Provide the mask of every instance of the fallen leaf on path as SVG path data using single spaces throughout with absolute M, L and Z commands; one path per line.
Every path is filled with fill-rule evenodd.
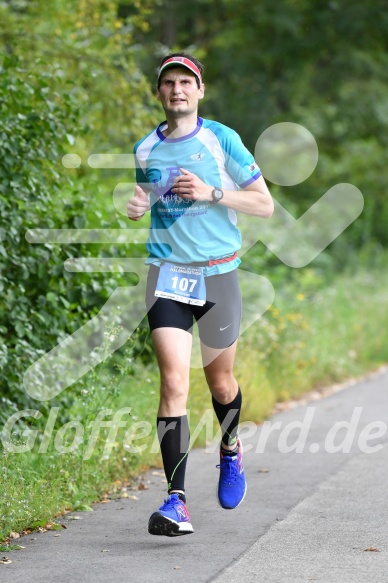
M 174 570 L 178 570 L 182 568 L 179 566 L 174 566 L 173 568 Z
M 0 560 L 0 564 L 8 564 L 12 563 L 12 561 L 6 557 L 2 557 Z
M 69 520 L 81 520 L 83 519 L 79 516 L 66 516 L 66 519 Z
M 100 551 L 102 552 L 109 552 L 109 549 L 104 549 L 102 550 Z
M 20 538 L 20 534 L 16 532 L 12 532 L 12 530 L 9 535 L 9 538 L 14 539 Z
M 374 547 L 370 547 L 365 549 L 364 550 L 364 551 L 377 552 L 381 552 L 378 548 Z
M 60 534 L 55 534 L 54 537 L 59 537 L 62 535 Z
M 140 499 L 138 496 L 134 495 L 127 495 L 126 497 L 132 500 L 136 500 L 136 501 Z
M 148 490 L 149 488 L 149 486 L 143 483 L 139 483 L 138 488 L 138 490 Z
M 259 468 L 258 471 L 260 473 L 268 473 L 270 470 L 267 468 Z
M 165 475 L 164 472 L 158 471 L 154 471 L 153 470 L 152 475 L 157 476 L 163 476 Z

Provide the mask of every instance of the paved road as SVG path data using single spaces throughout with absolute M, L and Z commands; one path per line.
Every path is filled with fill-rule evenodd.
M 225 511 L 218 506 L 215 495 L 217 477 L 216 456 L 201 450 L 191 452 L 188 465 L 188 504 L 195 533 L 178 539 L 150 536 L 147 532 L 147 518 L 162 502 L 165 486 L 161 477 L 150 472 L 146 477 L 151 482 L 148 490 L 133 492 L 140 500 L 122 499 L 94 506 L 94 513 L 77 513 L 79 520 L 63 520 L 68 529 L 57 532 L 30 535 L 22 539 L 26 549 L 8 554 L 14 563 L 0 566 L 0 582 L 24 583 L 28 580 L 64 583 L 184 582 L 285 583 L 318 581 L 324 583 L 388 583 L 388 373 L 370 378 L 324 398 L 276 414 L 264 425 L 257 428 L 254 435 L 244 437 L 248 492 L 243 504 L 234 511 Z M 300 451 L 285 451 L 298 443 Z M 264 443 L 264 436 L 269 427 L 273 430 Z M 350 428 L 334 426 L 349 421 Z M 379 451 L 365 453 L 367 446 Z M 341 447 L 350 451 L 332 451 Z

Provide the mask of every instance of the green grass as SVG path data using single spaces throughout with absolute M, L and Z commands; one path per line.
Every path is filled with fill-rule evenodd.
M 90 504 L 114 489 L 119 495 L 123 483 L 150 465 L 160 463 L 159 454 L 150 450 L 156 436 L 154 423 L 158 401 L 158 372 L 154 362 L 146 366 L 131 360 L 131 349 L 106 361 L 70 389 L 74 397 L 74 405 L 62 404 L 59 426 L 55 428 L 46 454 L 38 452 L 48 414 L 34 424 L 36 440 L 33 450 L 25 453 L 3 452 L 0 462 L 0 539 L 4 540 L 11 531 L 20 532 L 27 528 L 41 528 L 57 515 L 70 509 L 89 510 Z M 300 395 L 311 389 L 359 375 L 388 361 L 388 275 L 386 269 L 362 270 L 357 274 L 336 276 L 327 286 L 306 271 L 291 283 L 282 285 L 273 305 L 267 313 L 250 327 L 240 339 L 236 367 L 236 376 L 243 390 L 244 400 L 242 420 L 261 422 L 270 414 L 276 402 Z M 189 405 L 191 429 L 193 433 L 203 415 L 211 411 L 211 400 L 201 369 L 192 369 Z M 100 412 L 106 412 L 104 420 L 112 420 L 116 413 L 124 426 L 118 428 L 109 446 L 109 427 L 101 427 L 92 448 L 93 423 Z M 60 446 L 71 447 L 76 430 L 62 427 L 66 420 L 83 427 L 83 442 L 70 453 L 59 453 Z M 209 437 L 203 429 L 193 445 L 203 445 Z M 26 436 L 16 433 L 13 437 L 17 444 L 26 443 Z M 141 452 L 130 451 L 131 447 L 141 447 Z M 215 432 L 217 426 L 213 417 Z
M 4 545 L 0 544 L 0 552 L 6 552 L 16 550 L 20 550 L 24 547 L 23 546 L 15 544 L 8 544 Z

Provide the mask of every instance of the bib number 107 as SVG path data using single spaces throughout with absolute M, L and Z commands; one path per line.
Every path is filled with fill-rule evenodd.
M 159 275 L 155 290 L 155 296 L 194 305 L 203 306 L 206 302 L 206 285 L 202 267 L 183 266 L 179 266 L 166 262 L 160 266 Z
M 190 279 L 185 277 L 179 278 L 178 276 L 174 276 L 170 279 L 172 280 L 172 285 L 173 289 L 178 289 L 181 291 L 187 291 L 190 293 L 192 293 L 195 287 L 198 282 L 196 279 Z

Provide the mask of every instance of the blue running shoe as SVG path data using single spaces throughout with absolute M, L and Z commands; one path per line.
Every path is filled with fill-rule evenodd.
M 215 467 L 220 468 L 220 476 L 217 491 L 218 501 L 222 508 L 227 509 L 233 509 L 240 505 L 245 496 L 247 488 L 242 461 L 242 445 L 239 439 L 238 442 L 238 454 L 234 456 L 225 456 L 220 451 L 220 464 Z
M 193 533 L 194 531 L 190 521 L 190 517 L 187 509 L 183 501 L 178 496 L 176 493 L 172 493 L 165 501 L 158 511 L 153 513 L 149 519 L 148 530 L 149 533 L 155 535 L 162 535 L 171 537 L 184 535 Z

